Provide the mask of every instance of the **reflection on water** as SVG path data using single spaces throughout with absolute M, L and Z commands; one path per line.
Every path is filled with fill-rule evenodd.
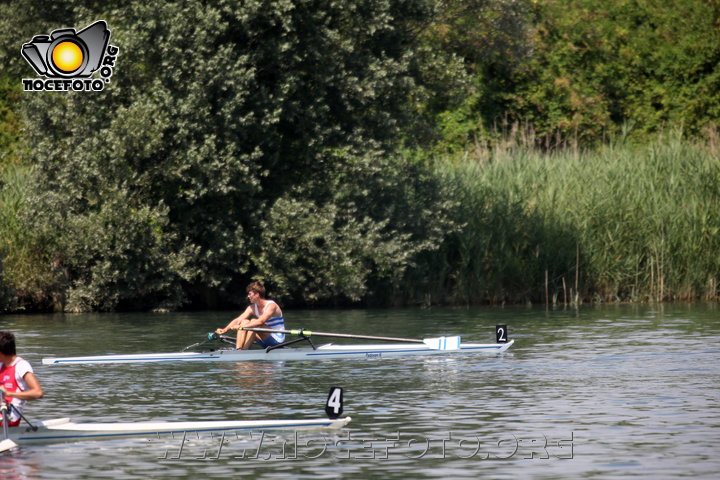
M 0 453 L 0 478 L 4 480 L 25 480 L 35 478 L 40 471 L 32 458 L 21 454 L 17 449 Z
M 192 445 L 192 456 L 157 458 L 178 447 L 140 439 L 25 447 L 0 457 L 3 478 L 73 479 L 209 478 L 247 477 L 258 478 L 476 478 L 481 471 L 494 478 L 625 478 L 629 476 L 660 478 L 713 478 L 720 467 L 715 448 L 720 434 L 720 407 L 717 402 L 720 379 L 720 322 L 716 305 L 667 305 L 663 306 L 614 306 L 563 311 L 526 308 L 488 309 L 373 310 L 286 312 L 288 324 L 295 328 L 373 335 L 427 337 L 461 333 L 464 341 L 494 342 L 494 325 L 507 324 L 516 344 L 504 355 L 360 360 L 139 365 L 42 366 L 40 360 L 43 356 L 176 351 L 195 342 L 214 327 L 227 322 L 227 313 L 136 314 L 0 317 L 3 327 L 17 332 L 22 355 L 33 363 L 47 395 L 26 409 L 31 419 L 70 416 L 79 421 L 200 420 L 212 419 L 311 418 L 322 416 L 328 389 L 336 384 L 345 388 L 345 413 L 353 417 L 352 424 L 338 433 L 314 436 L 291 433 L 231 439 L 219 450 L 220 440 Z
M 261 392 L 269 389 L 274 383 L 278 382 L 285 362 L 238 362 L 236 363 L 222 363 L 218 365 L 218 369 L 226 371 L 223 375 L 225 379 L 240 391 L 254 391 Z

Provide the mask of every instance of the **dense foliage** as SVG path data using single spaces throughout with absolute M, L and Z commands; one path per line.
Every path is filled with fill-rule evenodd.
M 422 187 L 433 179 L 410 175 L 389 153 L 401 131 L 411 90 L 411 27 L 428 19 L 430 5 L 380 0 L 361 4 L 352 1 L 258 2 L 135 2 L 90 13 L 83 5 L 61 12 L 69 16 L 54 20 L 83 26 L 100 14 L 113 26 L 113 43 L 122 46 L 111 86 L 99 94 L 24 93 L 22 108 L 34 174 L 24 217 L 54 281 L 38 286 L 39 292 L 20 292 L 35 298 L 47 293 L 49 302 L 62 297 L 64 309 L 74 310 L 157 307 L 175 308 L 193 299 L 208 304 L 230 298 L 242 299 L 241 281 L 255 275 L 276 282 L 280 294 L 293 294 L 306 302 L 362 298 L 369 278 L 398 280 L 414 254 L 439 240 L 430 218 L 421 216 L 422 206 L 438 197 L 437 189 Z M 291 257 L 312 252 L 314 259 L 289 263 Z M 388 203 L 367 208 L 384 196 Z
M 584 144 L 597 144 L 619 134 L 628 124 L 635 139 L 646 141 L 658 132 L 682 125 L 686 134 L 700 134 L 720 118 L 720 3 L 708 0 L 498 0 L 482 10 L 479 19 L 476 10 L 466 8 L 450 19 L 433 39 L 447 50 L 462 56 L 475 79 L 475 85 L 460 108 L 453 107 L 441 113 L 437 122 L 443 133 L 445 149 L 471 151 L 478 145 L 506 134 L 514 123 L 534 130 L 538 146 L 553 147 L 574 141 Z
M 720 113 L 720 4 L 711 1 L 547 0 L 291 0 L 73 1 L 44 4 L 27 0 L 11 0 L 0 4 L 0 261 L 0 309 L 62 309 L 70 311 L 223 306 L 243 301 L 242 286 L 252 278 L 266 279 L 274 295 L 291 304 L 399 303 L 541 301 L 553 297 L 626 300 L 717 297 L 718 264 L 702 252 L 717 250 L 718 217 L 704 206 L 717 203 L 718 157 L 713 127 Z M 22 92 L 20 79 L 35 74 L 19 54 L 22 43 L 60 27 L 82 28 L 99 19 L 107 20 L 120 52 L 111 82 L 103 92 Z

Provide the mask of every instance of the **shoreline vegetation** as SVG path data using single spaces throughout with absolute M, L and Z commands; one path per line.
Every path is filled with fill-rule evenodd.
M 630 2 L 623 0 L 398 0 L 336 1 L 130 0 L 109 3 L 69 0 L 37 10 L 28 0 L 7 0 L 0 10 L 0 312 L 172 310 L 232 308 L 244 302 L 244 287 L 252 280 L 264 280 L 272 297 L 290 307 L 516 304 L 572 305 L 594 303 L 720 300 L 720 95 L 720 3 L 703 0 Z M 22 79 L 37 74 L 20 53 L 22 46 L 62 28 L 82 29 L 102 18 L 109 30 L 113 69 L 102 91 L 24 91 Z
M 386 299 L 368 303 L 378 305 L 492 305 L 513 304 L 576 305 L 584 303 L 691 301 L 719 301 L 720 243 L 720 164 L 718 136 L 713 129 L 704 141 L 684 139 L 680 131 L 666 132 L 647 144 L 638 145 L 619 139 L 589 150 L 572 146 L 549 152 L 533 147 L 532 135 L 515 133 L 492 147 L 436 159 L 431 168 L 452 205 L 445 211 L 453 227 L 407 271 Z M 4 169 L 0 202 L 4 251 L 2 285 L 6 307 L 13 304 L 12 293 L 61 286 L 36 260 L 37 238 L 21 224 L 32 168 L 17 166 Z M 34 309 L 30 303 L 18 310 Z

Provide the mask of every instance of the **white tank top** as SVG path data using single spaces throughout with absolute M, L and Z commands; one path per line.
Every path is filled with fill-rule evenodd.
M 283 330 L 285 329 L 284 320 L 284 316 L 269 318 L 264 324 L 269 328 Z M 278 342 L 283 342 L 285 338 L 285 333 L 274 333 L 270 335 Z M 253 304 L 254 312 L 257 317 L 260 317 L 263 312 L 260 311 L 257 304 Z M 277 305 L 273 300 L 266 299 L 266 303 L 264 308 L 270 303 Z

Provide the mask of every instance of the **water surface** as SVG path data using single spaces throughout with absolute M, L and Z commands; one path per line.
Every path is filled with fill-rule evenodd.
M 130 365 L 43 366 L 41 357 L 175 351 L 200 340 L 205 333 L 228 322 L 233 312 L 138 314 L 0 316 L 0 327 L 17 333 L 20 354 L 32 363 L 47 395 L 25 409 L 30 420 L 69 416 L 78 421 L 115 421 L 310 418 L 323 416 L 323 403 L 331 385 L 345 388 L 345 413 L 354 418 L 348 427 L 335 434 L 294 432 L 265 434 L 257 431 L 227 439 L 220 449 L 220 439 L 149 438 L 31 446 L 0 454 L 1 479 L 285 478 L 523 478 L 713 478 L 720 467 L 716 449 L 720 436 L 720 365 L 720 312 L 715 305 L 589 307 L 547 312 L 542 308 L 312 311 L 286 312 L 289 327 L 374 335 L 425 337 L 461 333 L 464 341 L 494 342 L 494 325 L 507 324 L 516 343 L 507 353 L 496 356 L 278 362 Z

